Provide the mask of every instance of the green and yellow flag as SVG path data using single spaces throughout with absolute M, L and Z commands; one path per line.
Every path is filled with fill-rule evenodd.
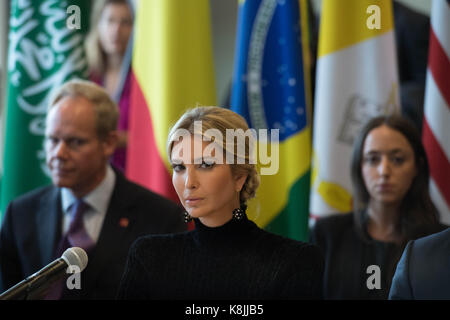
M 311 150 L 311 132 L 309 119 L 311 104 L 308 37 L 307 0 L 246 0 L 239 3 L 238 30 L 231 102 L 231 109 L 244 116 L 251 127 L 259 132 L 267 129 L 268 144 L 263 143 L 259 135 L 258 150 L 268 149 L 267 159 L 260 159 L 261 184 L 256 195 L 256 199 L 249 202 L 249 216 L 261 227 L 278 234 L 298 240 L 307 240 L 308 232 L 310 172 Z
M 0 204 L 2 214 L 10 201 L 21 194 L 50 182 L 45 162 L 45 154 L 43 146 L 43 140 L 45 132 L 45 118 L 51 90 L 61 85 L 70 78 L 86 76 L 87 66 L 83 46 L 84 37 L 89 27 L 90 0 L 76 0 L 60 1 L 50 0 L 28 1 L 12 0 L 11 8 L 8 60 L 8 77 L 5 140 L 4 145 L 4 160 Z

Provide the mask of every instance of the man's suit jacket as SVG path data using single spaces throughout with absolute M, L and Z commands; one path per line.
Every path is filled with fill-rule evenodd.
M 137 237 L 148 234 L 157 234 L 179 232 L 186 230 L 181 207 L 162 197 L 129 181 L 121 174 L 116 171 L 116 182 L 98 240 L 94 249 L 89 255 L 89 261 L 87 267 L 81 274 L 81 289 L 65 290 L 62 298 L 69 299 L 114 299 L 118 288 L 125 265 L 129 247 Z M 60 189 L 53 186 L 48 186 L 30 192 L 18 198 L 10 203 L 5 214 L 2 228 L 0 234 L 0 293 L 9 288 L 54 260 L 55 249 L 62 236 L 62 209 Z
M 389 299 L 450 299 L 450 228 L 438 233 L 412 241 L 408 243 L 398 264 L 389 295 Z

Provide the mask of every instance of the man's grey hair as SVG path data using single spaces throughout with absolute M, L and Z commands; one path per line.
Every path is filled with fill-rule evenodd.
M 90 81 L 75 79 L 67 82 L 53 92 L 49 104 L 48 113 L 61 100 L 66 97 L 83 97 L 92 103 L 97 117 L 96 122 L 96 130 L 99 138 L 104 138 L 111 132 L 117 130 L 117 126 L 119 114 L 118 106 L 110 97 L 107 91 L 102 87 Z

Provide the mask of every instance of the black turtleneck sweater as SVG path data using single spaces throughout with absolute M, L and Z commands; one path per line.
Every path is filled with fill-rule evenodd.
M 118 294 L 118 299 L 291 299 L 318 299 L 322 297 L 323 258 L 318 248 L 314 245 L 285 238 L 262 230 L 246 217 L 239 221 L 231 220 L 222 226 L 214 228 L 207 227 L 195 218 L 196 230 L 168 235 L 149 235 L 136 240 L 130 250 L 127 263 Z

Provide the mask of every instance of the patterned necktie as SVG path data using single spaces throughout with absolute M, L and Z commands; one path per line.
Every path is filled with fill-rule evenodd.
M 82 200 L 78 200 L 71 206 L 71 215 L 72 219 L 68 230 L 61 240 L 56 251 L 56 258 L 61 257 L 65 250 L 71 247 L 79 247 L 85 250 L 88 255 L 95 244 L 91 237 L 88 234 L 85 228 L 83 218 L 85 212 L 89 209 L 89 205 Z M 64 290 L 65 279 L 63 278 L 52 284 L 49 289 L 44 298 L 46 300 L 57 300 L 61 298 Z
M 83 220 L 84 213 L 89 209 L 89 205 L 82 200 L 77 200 L 72 206 L 71 210 L 71 214 L 72 218 L 69 228 L 66 234 L 63 238 L 60 244 L 57 257 L 61 256 L 67 248 L 74 247 L 79 247 L 85 250 L 87 253 L 94 247 L 95 243 L 89 235 L 86 230 Z

